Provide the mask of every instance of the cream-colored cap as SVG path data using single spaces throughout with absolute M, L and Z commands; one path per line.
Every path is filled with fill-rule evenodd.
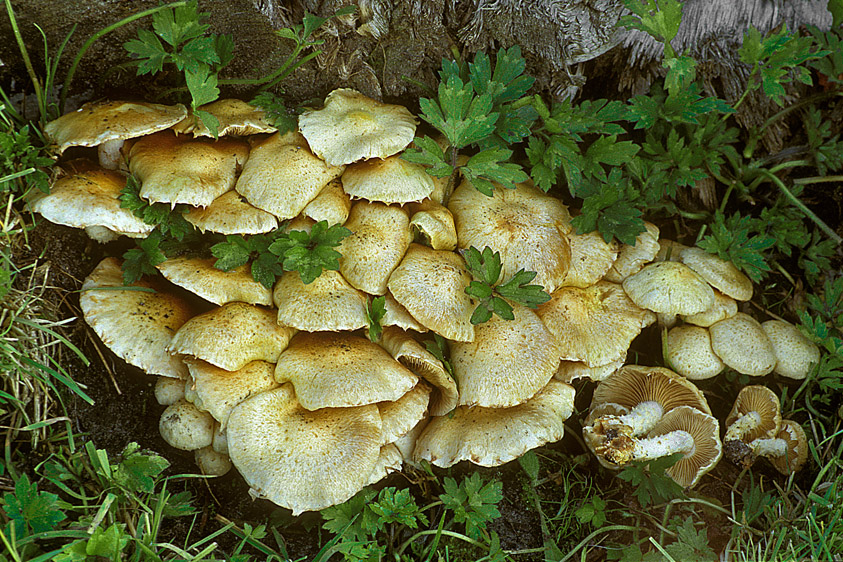
M 182 287 L 210 302 L 219 305 L 235 301 L 240 301 L 252 304 L 272 305 L 272 292 L 252 278 L 248 264 L 229 271 L 223 271 L 214 267 L 215 258 L 181 257 L 172 257 L 155 266 L 163 276 L 173 283 Z
M 238 404 L 250 396 L 279 386 L 274 379 L 274 365 L 265 361 L 252 361 L 240 369 L 233 371 L 226 371 L 201 360 L 186 359 L 192 383 L 186 393 L 188 399 L 198 408 L 208 412 L 219 422 L 221 427 L 225 429 L 231 410 Z
M 334 179 L 325 186 L 314 199 L 309 202 L 302 211 L 303 215 L 317 222 L 326 221 L 329 225 L 342 224 L 347 221 L 352 204 L 349 196 L 344 190 L 340 179 Z
M 599 232 L 594 231 L 580 235 L 573 232 L 569 233 L 568 238 L 571 250 L 571 260 L 569 269 L 562 285 L 583 288 L 593 285 L 605 276 L 619 255 L 619 244 L 614 240 L 607 244 Z
M 266 121 L 266 115 L 264 110 L 239 99 L 222 99 L 198 107 L 203 111 L 209 113 L 219 121 L 218 137 L 229 135 L 238 136 L 244 136 L 262 133 L 271 133 L 276 132 L 276 128 Z M 192 133 L 194 137 L 213 137 L 213 134 L 202 121 L 190 115 L 172 128 L 178 133 Z
M 159 432 L 163 439 L 171 446 L 178 449 L 191 451 L 212 445 L 214 431 L 214 419 L 208 412 L 202 411 L 192 404 L 184 400 L 179 400 L 165 409 L 159 420 Z
M 680 260 L 704 278 L 711 285 L 723 293 L 739 301 L 748 301 L 752 296 L 753 290 L 752 281 L 731 262 L 724 260 L 697 247 L 691 247 L 681 251 Z
M 820 356 L 819 348 L 809 340 L 792 324 L 779 320 L 770 320 L 762 323 L 762 327 L 773 347 L 776 357 L 776 364 L 774 368 L 774 372 L 786 377 L 800 380 L 806 378 L 813 366 L 819 362 Z
M 738 372 L 752 376 L 764 376 L 774 369 L 777 359 L 773 346 L 759 322 L 747 314 L 740 312 L 733 316 L 715 323 L 709 329 L 711 336 L 712 348 L 725 364 Z
M 637 273 L 628 276 L 623 282 L 623 287 L 634 303 L 643 308 L 668 315 L 683 314 L 695 314 L 710 308 L 714 302 L 714 293 L 709 284 L 698 274 L 683 264 L 671 261 L 650 263 Z
M 669 330 L 666 337 L 666 354 L 665 359 L 676 372 L 692 380 L 698 380 L 711 378 L 717 375 L 725 368 L 724 362 L 712 351 L 710 334 L 706 328 L 690 325 L 680 325 Z
M 366 295 L 352 286 L 338 271 L 325 270 L 312 283 L 304 284 L 299 273 L 295 271 L 286 272 L 278 279 L 273 290 L 273 300 L 278 309 L 277 323 L 310 332 L 324 331 L 354 330 L 368 326 L 366 313 L 368 304 Z
M 399 154 L 383 159 L 375 158 L 348 165 L 342 176 L 343 189 L 353 198 L 389 204 L 403 204 L 424 199 L 430 195 L 434 189 L 434 182 L 423 166 L 404 160 Z
M 274 215 L 253 206 L 234 190 L 230 190 L 212 201 L 210 205 L 204 208 L 194 208 L 184 214 L 184 218 L 202 232 L 208 231 L 226 235 L 239 234 L 258 234 L 273 231 L 278 227 L 278 222 Z
M 645 231 L 638 235 L 633 245 L 625 244 L 621 245 L 618 256 L 604 277 L 605 280 L 622 284 L 627 277 L 638 272 L 648 263 L 654 261 L 659 250 L 659 228 L 653 224 L 645 222 Z

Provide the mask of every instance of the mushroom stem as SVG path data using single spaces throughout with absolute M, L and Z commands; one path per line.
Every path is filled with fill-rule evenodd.
M 728 427 L 724 437 L 724 442 L 736 440 L 741 440 L 744 435 L 761 424 L 761 417 L 759 413 L 755 411 L 751 411 L 739 417 Z
M 784 456 L 787 452 L 787 443 L 784 439 L 778 438 L 773 438 L 771 439 L 758 439 L 754 440 L 748 444 L 749 447 L 756 456 L 764 456 L 770 458 Z
M 657 401 L 646 401 L 638 404 L 627 414 L 617 417 L 618 421 L 632 428 L 632 434 L 636 436 L 645 434 L 651 430 L 662 417 L 664 413 L 663 407 Z
M 650 460 L 667 456 L 679 452 L 687 454 L 694 451 L 695 444 L 693 436 L 689 432 L 682 430 L 677 430 L 650 438 L 636 439 L 627 439 L 623 437 L 609 441 L 603 448 L 603 454 L 606 460 L 615 464 L 622 465 L 634 460 Z
M 104 142 L 98 145 L 98 157 L 100 166 L 105 169 L 114 170 L 118 170 L 122 158 L 121 151 L 124 143 L 124 139 L 112 139 Z

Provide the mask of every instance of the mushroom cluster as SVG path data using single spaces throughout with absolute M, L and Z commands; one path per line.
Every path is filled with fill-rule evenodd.
M 47 125 L 47 134 L 63 149 L 98 146 L 99 162 L 77 160 L 31 207 L 51 221 L 84 229 L 101 243 L 122 236 L 147 237 L 153 228 L 120 206 L 119 196 L 130 174 L 138 181 L 141 199 L 187 210 L 183 217 L 200 232 L 246 237 L 282 229 L 308 231 L 321 221 L 347 228 L 337 270 L 325 270 L 309 284 L 295 270 L 281 274 L 270 289 L 251 277 L 248 265 L 225 271 L 215 268 L 213 257 L 191 254 L 169 258 L 131 287 L 123 284 L 120 259 L 105 258 L 85 281 L 80 304 L 87 322 L 114 354 L 158 378 L 154 394 L 165 408 L 158 427 L 171 446 L 194 452 L 203 473 L 224 474 L 233 464 L 254 493 L 298 513 L 340 503 L 408 462 L 426 461 L 445 468 L 465 459 L 483 466 L 497 466 L 564 435 L 564 423 L 574 410 L 573 378 L 604 380 L 596 390 L 585 439 L 607 465 L 679 451 L 689 453 L 673 477 L 689 487 L 721 456 L 718 427 L 696 386 L 666 369 L 623 365 L 632 340 L 652 322 L 717 316 L 728 299 L 750 297 L 722 287 L 717 266 L 693 264 L 695 252 L 659 240 L 659 229 L 650 223 L 632 246 L 605 242 L 598 233 L 575 234 L 566 205 L 526 183 L 484 195 L 466 181 L 438 179 L 400 156 L 415 136 L 416 118 L 404 107 L 376 102 L 351 89 L 332 91 L 321 108 L 303 113 L 297 130 L 282 135 L 266 122 L 262 111 L 237 100 L 225 100 L 202 107 L 221 122 L 217 139 L 182 107 L 110 102 L 88 105 Z M 461 252 L 474 246 L 500 254 L 503 283 L 522 270 L 532 271 L 551 298 L 535 310 L 511 301 L 513 321 L 496 316 L 477 326 L 471 321 L 476 302 L 465 290 L 473 280 Z M 384 297 L 383 333 L 377 341 L 364 337 L 375 297 Z M 618 385 L 638 388 L 634 398 L 620 398 L 609 390 Z

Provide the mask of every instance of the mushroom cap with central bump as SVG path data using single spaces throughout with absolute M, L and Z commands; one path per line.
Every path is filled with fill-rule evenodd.
M 240 369 L 233 371 L 226 371 L 201 360 L 185 359 L 193 383 L 186 390 L 187 399 L 200 409 L 209 412 L 220 424 L 222 429 L 225 429 L 231 410 L 238 404 L 250 396 L 279 386 L 274 377 L 274 365 L 265 361 L 252 361 Z
M 307 111 L 299 117 L 299 128 L 315 154 L 332 166 L 348 164 L 364 159 L 383 158 L 396 154 L 408 146 L 415 136 L 416 118 L 403 106 L 380 103 L 352 89 L 336 89 L 326 97 L 323 109 Z
M 759 322 L 747 314 L 739 312 L 733 316 L 717 322 L 708 328 L 711 335 L 712 348 L 725 364 L 740 373 L 752 376 L 762 376 L 771 372 L 776 364 L 776 355 L 772 344 Z
M 162 131 L 142 138 L 135 142 L 129 153 L 129 170 L 141 181 L 140 196 L 148 201 L 167 203 L 173 206 L 180 203 L 206 208 L 219 196 L 234 188 L 238 171 L 248 159 L 250 146 L 244 141 L 226 138 L 212 142 L 201 140 L 189 140 L 175 135 L 169 131 Z
M 740 301 L 747 301 L 752 297 L 753 289 L 751 280 L 736 267 L 732 262 L 724 260 L 697 247 L 690 247 L 680 252 L 680 260 L 704 278 L 711 285 L 726 295 Z
M 109 141 L 133 138 L 151 134 L 168 128 L 183 120 L 187 115 L 187 109 L 181 104 L 170 106 L 141 102 L 107 101 L 87 103 L 76 111 L 62 116 L 46 125 L 44 131 L 49 138 L 58 144 L 60 153 L 72 146 L 96 146 Z
M 128 363 L 138 367 L 148 373 L 177 378 L 186 378 L 188 372 L 181 359 L 172 356 L 165 350 L 178 329 L 194 315 L 192 309 L 183 299 L 169 292 L 160 279 L 146 277 L 128 287 L 124 287 L 120 261 L 115 258 L 105 258 L 83 282 L 80 298 L 80 304 L 85 320 L 97 334 L 106 346 Z
M 235 371 L 242 368 L 251 361 L 261 360 L 273 363 L 277 361 L 279 355 L 287 346 L 294 331 L 288 327 L 277 324 L 275 311 L 242 302 L 232 302 L 190 319 L 176 333 L 168 347 L 168 351 L 201 359 L 217 367 L 230 371 Z
M 553 292 L 549 301 L 540 305 L 536 312 L 555 337 L 563 360 L 584 362 L 590 367 L 596 367 L 616 361 L 625 356 L 630 344 L 643 328 L 655 321 L 655 314 L 634 304 L 618 284 L 601 281 L 588 288 L 562 287 Z
M 235 234 L 258 234 L 273 231 L 278 227 L 278 222 L 274 215 L 251 205 L 233 189 L 216 198 L 209 206 L 203 208 L 195 208 L 185 213 L 184 218 L 202 232 L 208 231 L 226 235 Z
M 623 281 L 623 287 L 634 303 L 643 308 L 668 315 L 685 314 L 695 314 L 708 309 L 714 302 L 714 292 L 710 285 L 698 274 L 682 263 L 670 261 L 649 264 Z
M 632 365 L 626 365 L 599 383 L 595 389 L 590 408 L 592 409 L 601 404 L 612 403 L 631 410 L 637 405 L 646 402 L 657 402 L 665 412 L 682 405 L 690 406 L 708 414 L 712 413 L 701 391 L 691 382 L 667 368 Z
M 540 285 L 549 293 L 562 285 L 569 269 L 571 260 L 571 251 L 567 235 L 572 230 L 568 209 L 562 202 L 525 183 L 518 184 L 515 189 L 496 187 L 492 197 L 488 197 L 473 187 L 470 182 L 464 181 L 454 192 L 447 206 L 454 215 L 459 247 L 463 249 L 473 246 L 481 250 L 487 246 L 500 253 L 502 265 L 501 281 L 506 282 L 522 269 L 538 273 L 532 283 Z
M 294 387 L 299 401 L 303 407 L 312 410 L 329 407 L 347 407 L 398 400 L 418 383 L 418 377 L 397 361 L 383 348 L 365 338 L 346 333 L 324 332 L 315 333 L 301 332 L 294 336 L 286 350 L 281 354 L 276 365 L 275 378 L 280 383 L 291 382 Z
M 277 309 L 277 323 L 310 332 L 326 331 L 354 330 L 368 326 L 366 313 L 368 304 L 366 295 L 351 285 L 338 271 L 324 270 L 312 283 L 304 284 L 299 273 L 295 271 L 285 272 L 277 281 L 273 290 L 273 299 Z
M 703 413 L 689 406 L 680 406 L 668 411 L 649 433 L 647 437 L 651 439 L 677 431 L 683 431 L 688 433 L 693 437 L 694 445 L 691 451 L 684 454 L 677 463 L 670 467 L 665 471 L 674 481 L 684 488 L 689 488 L 695 486 L 703 475 L 712 470 L 722 456 L 722 446 L 719 434 L 719 424 L 716 418 L 709 414 Z
M 379 458 L 382 438 L 382 422 L 376 404 L 345 408 L 327 408 L 316 411 L 308 411 L 297 402 L 292 385 L 286 384 L 278 388 L 255 395 L 235 407 L 229 418 L 227 436 L 231 460 L 256 495 L 292 510 L 294 516 L 306 511 L 319 510 L 346 501 L 367 484 Z
M 510 322 L 495 315 L 488 321 L 477 326 L 474 342 L 450 342 L 450 358 L 459 391 L 459 405 L 505 408 L 523 403 L 541 390 L 554 375 L 560 360 L 558 348 L 554 338 L 534 311 L 512 302 L 515 319 Z
M 148 236 L 155 228 L 134 215 L 130 210 L 122 208 L 119 197 L 126 184 L 126 176 L 116 171 L 101 169 L 92 169 L 63 177 L 52 184 L 49 194 L 38 194 L 31 204 L 31 209 L 51 222 L 75 228 L 103 227 L 117 235 L 124 235 L 134 238 L 142 238 Z
M 574 388 L 567 384 L 552 379 L 540 392 L 524 403 L 510 408 L 457 407 L 452 414 L 433 418 L 418 437 L 413 455 L 416 461 L 424 460 L 443 468 L 451 466 L 462 460 L 467 460 L 482 466 L 499 466 L 520 456 L 529 450 L 562 438 L 564 434 L 564 421 L 572 414 L 574 403 Z
M 399 207 L 361 201 L 353 205 L 344 227 L 350 230 L 351 234 L 344 238 L 337 249 L 342 256 L 339 260 L 340 271 L 352 286 L 369 294 L 382 295 L 387 292 L 387 281 L 404 256 L 412 240 L 407 213 Z
M 214 267 L 215 258 L 182 257 L 172 257 L 155 266 L 163 276 L 171 282 L 184 288 L 210 302 L 220 305 L 235 301 L 271 306 L 272 302 L 272 291 L 253 279 L 248 269 L 248 264 L 228 271 L 223 271 Z
M 405 308 L 413 318 L 427 328 L 450 340 L 461 341 L 474 341 L 475 329 L 470 320 L 474 307 L 470 298 L 465 292 L 472 279 L 461 256 L 455 253 L 442 250 L 434 250 L 415 243 L 410 245 L 403 259 L 390 276 L 387 285 L 395 300 Z
M 312 200 L 333 180 L 341 175 L 344 170 L 343 166 L 336 167 L 330 166 L 311 153 L 303 137 L 298 132 L 290 132 L 285 135 L 275 134 L 255 144 L 251 150 L 249 160 L 244 166 L 235 186 L 236 191 L 244 196 L 249 203 L 274 215 L 281 220 L 291 219 L 299 215 Z

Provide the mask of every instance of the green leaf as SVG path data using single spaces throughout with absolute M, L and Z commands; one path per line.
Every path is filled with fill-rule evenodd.
M 297 128 L 297 117 L 296 112 L 287 108 L 285 103 L 281 98 L 270 92 L 260 92 L 250 103 L 252 105 L 263 109 L 266 113 L 265 119 L 278 129 L 280 134 L 284 134 Z
M 370 536 L 374 535 L 379 528 L 377 517 L 371 510 L 366 508 L 378 493 L 368 489 L 364 489 L 344 503 L 321 510 L 320 514 L 325 521 L 322 527 L 326 530 L 349 539 L 362 542 L 367 542 Z
M 434 333 L 433 336 L 434 340 L 427 340 L 424 342 L 426 350 L 436 357 L 443 365 L 448 373 L 453 377 L 454 373 L 453 368 L 449 360 L 449 354 L 446 340 L 439 335 Z
M 209 69 L 221 61 L 215 49 L 215 41 L 213 37 L 198 37 L 188 42 L 177 52 L 172 54 L 172 60 L 178 70 L 194 72 L 199 69 L 200 65 L 206 65 Z
M 378 516 L 382 525 L 394 523 L 413 529 L 418 528 L 419 524 L 427 525 L 427 518 L 418 506 L 407 488 L 400 490 L 390 487 L 382 489 L 378 496 L 377 501 L 369 504 L 370 509 Z
M 479 474 L 475 472 L 470 477 L 466 478 L 458 485 L 453 478 L 446 477 L 443 482 L 444 493 L 439 496 L 445 507 L 453 512 L 453 520 L 457 523 L 465 523 L 466 534 L 471 538 L 477 540 L 482 538 L 482 530 L 486 530 L 486 524 L 501 516 L 497 506 L 502 498 L 502 484 L 498 482 L 489 482 L 484 484 Z
M 506 161 L 513 155 L 511 150 L 497 147 L 484 150 L 471 157 L 461 169 L 462 174 L 477 188 L 486 195 L 491 195 L 491 190 L 480 187 L 490 185 L 485 182 L 496 182 L 509 189 L 514 189 L 516 183 L 526 182 L 529 178 L 519 165 Z
M 147 74 L 153 74 L 162 71 L 164 63 L 168 61 L 169 54 L 164 48 L 158 38 L 150 31 L 142 29 L 138 31 L 138 39 L 133 39 L 127 42 L 123 45 L 132 58 L 141 59 L 138 65 L 136 73 L 139 76 Z
M 8 492 L 4 494 L 4 511 L 11 521 L 17 537 L 21 538 L 30 534 L 42 533 L 54 530 L 59 523 L 66 519 L 66 515 L 59 509 L 62 505 L 57 495 L 46 492 L 39 492 L 35 483 L 31 483 L 27 475 L 23 474 L 15 483 L 14 493 Z
M 750 217 L 741 217 L 738 212 L 727 219 L 718 209 L 715 215 L 710 231 L 698 244 L 703 249 L 710 253 L 717 255 L 722 259 L 730 261 L 750 277 L 753 282 L 758 282 L 766 276 L 771 270 L 764 255 L 764 251 L 772 247 L 776 242 L 775 238 L 764 233 L 763 225 L 759 225 Z
M 619 473 L 618 477 L 628 482 L 637 489 L 635 493 L 642 507 L 664 502 L 672 499 L 685 497 L 682 487 L 666 474 L 665 470 L 671 467 L 683 457 L 682 453 L 675 454 L 645 462 L 632 462 Z
M 165 261 L 167 257 L 160 247 L 163 236 L 160 230 L 156 228 L 147 238 L 143 239 L 138 242 L 138 248 L 130 249 L 123 254 L 124 261 L 122 266 L 124 283 L 128 285 L 140 280 L 145 275 L 156 275 L 157 273 L 155 266 Z
M 540 468 L 540 463 L 538 457 L 534 451 L 530 450 L 518 458 L 519 463 L 529 478 L 532 483 L 535 483 L 538 479 Z
M 120 463 L 113 467 L 114 480 L 123 488 L 133 493 L 150 493 L 154 491 L 155 481 L 170 463 L 159 455 L 150 451 L 143 451 L 137 443 L 132 442 L 125 447 L 122 453 Z
M 198 118 L 202 123 L 211 133 L 215 139 L 219 137 L 219 127 L 220 123 L 217 117 L 207 111 L 198 109 L 194 109 L 193 112 L 194 118 Z
M 484 248 L 482 252 L 472 245 L 463 254 L 467 268 L 471 274 L 490 287 L 496 284 L 501 275 L 502 267 L 500 253 L 492 250 L 488 246 Z
M 194 112 L 199 106 L 218 100 L 220 92 L 217 86 L 217 76 L 213 74 L 209 66 L 205 64 L 199 64 L 193 69 L 185 69 L 185 75 L 186 83 L 192 99 L 191 105 Z
M 368 336 L 371 341 L 376 342 L 380 339 L 381 334 L 383 330 L 381 322 L 385 314 L 385 296 L 377 296 L 372 299 L 368 305 L 366 313 L 368 324 Z
M 829 11 L 832 15 L 832 28 L 840 26 L 843 21 L 843 0 L 828 0 L 827 7 Z
M 507 282 L 496 287 L 496 291 L 502 296 L 508 299 L 533 309 L 550 300 L 551 296 L 545 291 L 541 285 L 533 285 L 529 284 L 536 276 L 537 272 L 527 271 L 521 269 Z
M 415 138 L 416 149 L 408 149 L 403 152 L 401 156 L 405 160 L 427 166 L 427 173 L 435 177 L 445 177 L 453 174 L 453 168 L 441 147 L 435 141 L 429 137 Z
M 649 34 L 659 41 L 665 43 L 665 53 L 667 58 L 673 57 L 674 55 L 669 43 L 677 34 L 682 17 L 682 4 L 677 0 L 624 0 L 624 4 L 634 15 L 621 17 L 619 24 L 632 29 L 638 29 Z
M 88 540 L 85 551 L 88 556 L 94 556 L 101 557 L 111 560 L 117 560 L 121 559 L 121 554 L 130 541 L 130 536 L 125 533 L 126 525 L 122 523 L 115 523 L 104 529 L 100 527 L 96 529 Z
M 252 247 L 247 239 L 241 236 L 235 235 L 228 235 L 225 242 L 221 242 L 216 244 L 211 247 L 211 252 L 213 256 L 217 258 L 214 267 L 223 271 L 228 271 L 244 265 L 249 261 L 252 251 Z
M 327 221 L 320 221 L 312 226 L 310 233 L 295 230 L 288 232 L 287 239 L 281 238 L 270 244 L 268 250 L 280 258 L 285 271 L 298 271 L 302 282 L 306 284 L 312 283 L 321 273 L 325 269 L 338 270 L 341 254 L 333 248 L 339 245 L 345 237 L 351 234 L 350 230 L 339 225 L 328 226 Z
M 183 6 L 179 6 L 174 9 L 164 10 L 157 12 L 153 15 L 153 28 L 158 35 L 171 46 L 176 47 L 184 42 L 202 35 L 210 27 L 200 21 L 210 14 L 198 11 L 196 0 L 192 0 Z

